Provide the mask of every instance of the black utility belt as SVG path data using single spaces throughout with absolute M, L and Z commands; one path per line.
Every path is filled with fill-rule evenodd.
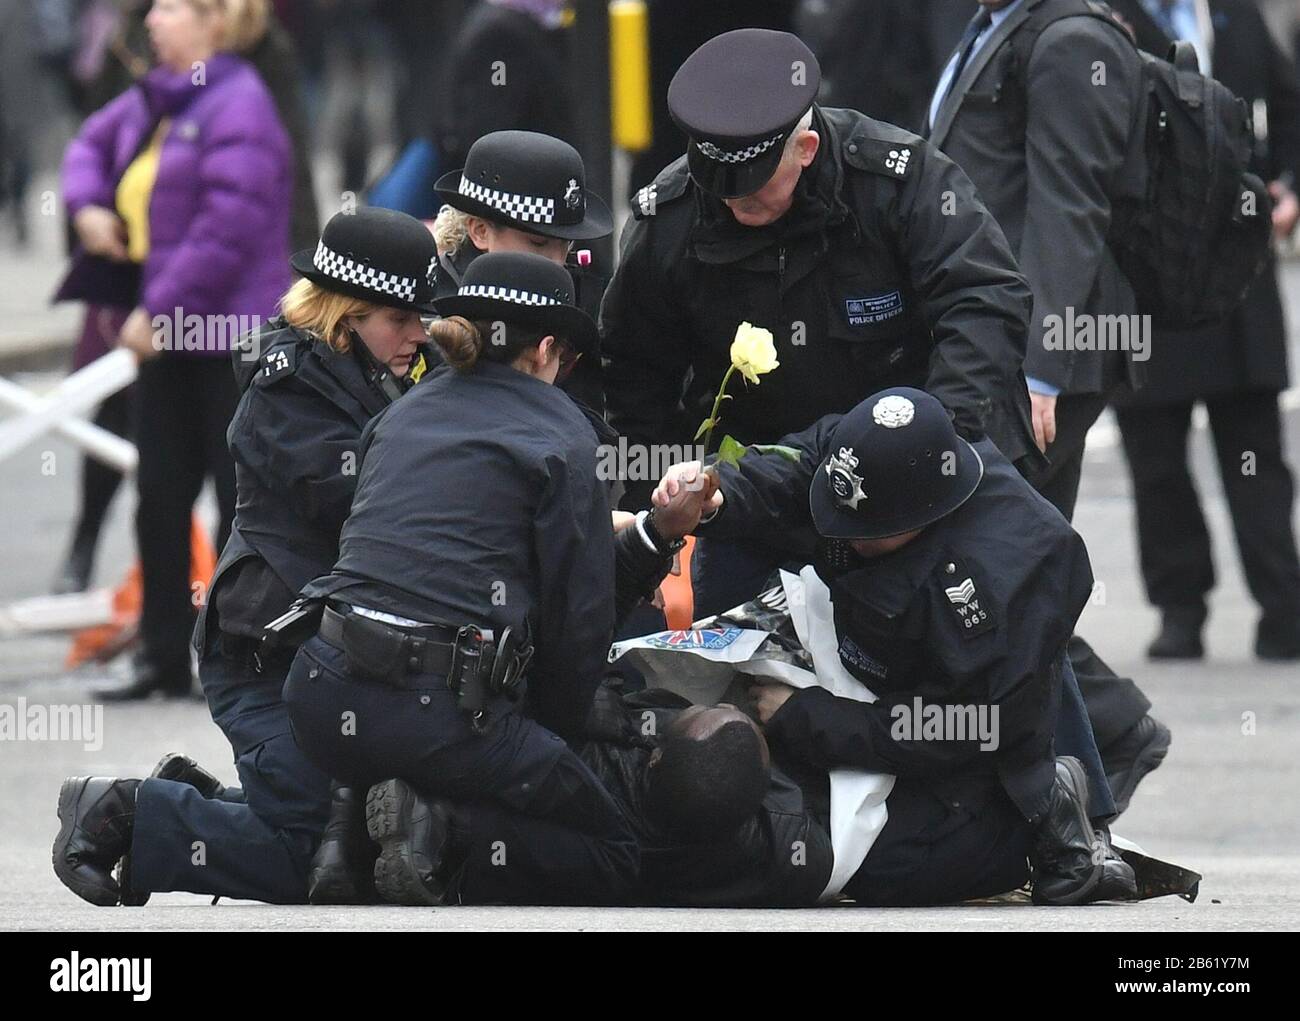
M 460 626 L 437 624 L 402 627 L 380 621 L 350 610 L 343 612 L 326 605 L 320 618 L 319 637 L 344 652 L 349 673 L 356 678 L 406 690 L 429 687 L 427 675 L 439 675 L 457 697 L 458 707 L 480 720 L 492 698 L 501 694 L 515 700 L 521 693 L 523 675 L 533 650 L 515 637 L 508 626 L 497 638 L 493 632 L 473 625 Z

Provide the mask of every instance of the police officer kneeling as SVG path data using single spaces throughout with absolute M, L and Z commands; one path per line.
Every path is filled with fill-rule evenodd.
M 370 788 L 367 807 L 368 834 L 382 847 L 373 873 L 378 894 L 395 903 L 438 903 L 445 896 L 478 902 L 603 902 L 622 898 L 637 875 L 637 844 L 614 801 L 561 737 L 580 735 L 604 666 L 614 622 L 614 540 L 607 497 L 596 475 L 596 437 L 581 410 L 552 383 L 565 366 L 596 343 L 593 320 L 574 306 L 571 278 L 563 267 L 531 253 L 491 253 L 473 260 L 455 295 L 434 302 L 441 316 L 429 329 L 448 363 L 378 418 L 363 437 L 357 491 L 333 573 L 305 587 L 306 599 L 326 601 L 318 632 L 298 652 L 284 689 L 295 734 L 305 753 L 335 777 Z
M 898 779 L 888 798 L 889 820 L 844 893 L 861 903 L 892 905 L 952 902 L 1014 890 L 1027 879 L 1026 858 L 1032 863 L 1035 901 L 1060 905 L 1136 896 L 1133 871 L 1113 853 L 1082 763 L 1075 753 L 1100 770 L 1090 732 L 1077 748 L 1057 728 L 1063 700 L 1066 643 L 1092 589 L 1092 575 L 1083 541 L 1047 501 L 1035 492 L 989 440 L 962 440 L 939 400 L 919 390 L 899 386 L 873 395 L 844 416 L 830 416 L 780 442 L 799 450 L 799 461 L 754 454 L 716 470 L 722 500 L 700 534 L 760 536 L 809 528 L 817 534 L 814 567 L 831 592 L 841 662 L 880 698 L 870 705 L 838 697 L 823 689 L 764 685 L 753 691 L 774 752 L 815 769 L 856 768 L 892 774 Z M 672 468 L 652 497 L 659 504 L 696 475 L 698 464 Z

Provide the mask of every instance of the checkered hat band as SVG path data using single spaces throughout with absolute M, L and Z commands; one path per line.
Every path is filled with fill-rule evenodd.
M 392 274 L 355 261 L 330 249 L 321 241 L 318 245 L 312 262 L 318 271 L 335 280 L 393 296 L 403 301 L 412 302 L 416 299 L 417 278 Z
M 490 206 L 517 221 L 550 224 L 554 223 L 555 207 L 554 199 L 515 194 L 494 189 L 471 182 L 462 176 L 458 189 L 460 194 Z
M 458 288 L 458 296 L 467 297 L 484 297 L 518 304 L 531 305 L 557 305 L 562 304 L 554 298 L 514 288 L 505 288 L 492 285 L 465 285 Z
M 706 141 L 700 141 L 695 144 L 700 152 L 708 158 L 718 162 L 729 163 L 741 163 L 749 161 L 767 151 L 784 137 L 784 133 L 764 141 L 751 145 L 743 149 L 734 151 L 725 151 Z

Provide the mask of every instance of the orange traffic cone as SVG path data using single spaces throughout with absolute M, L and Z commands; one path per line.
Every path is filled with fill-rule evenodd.
M 138 559 L 128 571 L 123 583 L 115 589 L 112 599 L 112 620 L 108 623 L 76 631 L 65 664 L 68 670 L 88 661 L 107 662 L 131 646 L 136 639 L 142 604 L 142 574 Z M 195 514 L 191 521 L 190 562 L 191 592 L 206 593 L 216 566 L 216 551 L 207 530 Z
M 694 612 L 693 593 L 690 567 L 691 559 L 696 539 L 692 536 L 687 536 L 685 545 L 679 554 L 679 573 L 667 575 L 660 587 L 662 593 L 667 627 L 672 630 L 682 630 L 689 629 L 693 621 Z

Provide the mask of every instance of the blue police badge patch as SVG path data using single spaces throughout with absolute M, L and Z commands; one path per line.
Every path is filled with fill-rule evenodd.
M 647 643 L 655 647 L 667 649 L 688 649 L 719 650 L 730 646 L 742 633 L 742 629 L 734 627 L 722 627 L 669 631 L 665 631 L 646 637 Z
M 886 679 L 888 674 L 888 667 L 877 660 L 864 651 L 852 638 L 844 636 L 837 651 L 842 662 L 853 671 L 868 675 L 882 681 Z
M 852 326 L 860 326 L 883 322 L 901 315 L 904 310 L 904 304 L 901 291 L 895 290 L 883 294 L 845 300 L 845 307 L 848 324 Z

